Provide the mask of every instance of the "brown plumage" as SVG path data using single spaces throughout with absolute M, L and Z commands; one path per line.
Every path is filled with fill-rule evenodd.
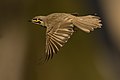
M 63 46 L 68 40 L 73 33 L 74 31 L 74 29 L 72 28 L 76 27 L 88 33 L 91 31 L 92 31 L 97 28 L 101 28 L 102 24 L 100 23 L 101 21 L 99 17 L 90 15 L 86 16 L 76 16 L 66 13 L 54 13 L 52 14 L 51 14 L 47 16 L 37 16 L 32 19 L 32 22 L 35 24 L 41 25 L 46 27 L 47 28 L 46 33 L 46 43 L 45 58 L 46 56 L 45 60 L 48 60 L 53 57 L 53 55 L 57 53 L 62 46 L 63 48 Z

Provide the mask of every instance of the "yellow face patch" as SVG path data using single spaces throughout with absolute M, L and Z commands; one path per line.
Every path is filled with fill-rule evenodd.
M 36 24 L 44 26 L 44 22 L 39 19 L 35 18 L 33 20 L 32 18 L 32 22 L 35 24 Z
M 36 18 L 31 20 L 33 21 L 32 22 L 35 24 L 41 24 L 41 20 L 40 20 Z
M 38 19 L 33 19 L 32 21 L 36 23 L 36 22 L 40 22 L 40 20 Z

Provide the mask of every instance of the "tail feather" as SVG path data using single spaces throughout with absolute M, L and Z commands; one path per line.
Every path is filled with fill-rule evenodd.
M 91 31 L 92 31 L 96 28 L 101 28 L 102 24 L 99 22 L 101 22 L 100 18 L 96 16 L 88 15 L 89 16 L 76 17 L 73 19 L 73 24 L 80 29 L 88 33 Z

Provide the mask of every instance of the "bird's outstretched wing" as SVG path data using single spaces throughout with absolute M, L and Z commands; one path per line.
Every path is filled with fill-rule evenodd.
M 46 37 L 46 44 L 45 57 L 46 57 L 45 60 L 48 60 L 53 57 L 53 55 L 57 53 L 61 47 L 65 44 L 73 33 L 74 32 L 73 27 L 74 27 L 69 20 L 67 20 L 65 21 L 60 23 L 56 23 L 55 26 L 54 26 L 51 28 L 47 28 Z

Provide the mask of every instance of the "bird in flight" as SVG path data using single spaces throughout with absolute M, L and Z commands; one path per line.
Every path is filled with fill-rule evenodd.
M 63 45 L 67 42 L 70 37 L 74 32 L 74 27 L 76 27 L 85 32 L 90 33 L 88 32 L 92 31 L 97 28 L 101 28 L 102 24 L 99 22 L 101 22 L 100 17 L 91 15 L 83 16 L 78 16 L 77 14 L 61 13 L 53 13 L 51 14 L 50 14 L 46 16 L 36 16 L 31 20 L 30 21 L 35 24 L 42 25 L 40 26 L 45 26 L 46 28 L 46 40 L 45 55 L 45 60 L 48 60 L 52 58 L 54 54 L 56 54 Z

